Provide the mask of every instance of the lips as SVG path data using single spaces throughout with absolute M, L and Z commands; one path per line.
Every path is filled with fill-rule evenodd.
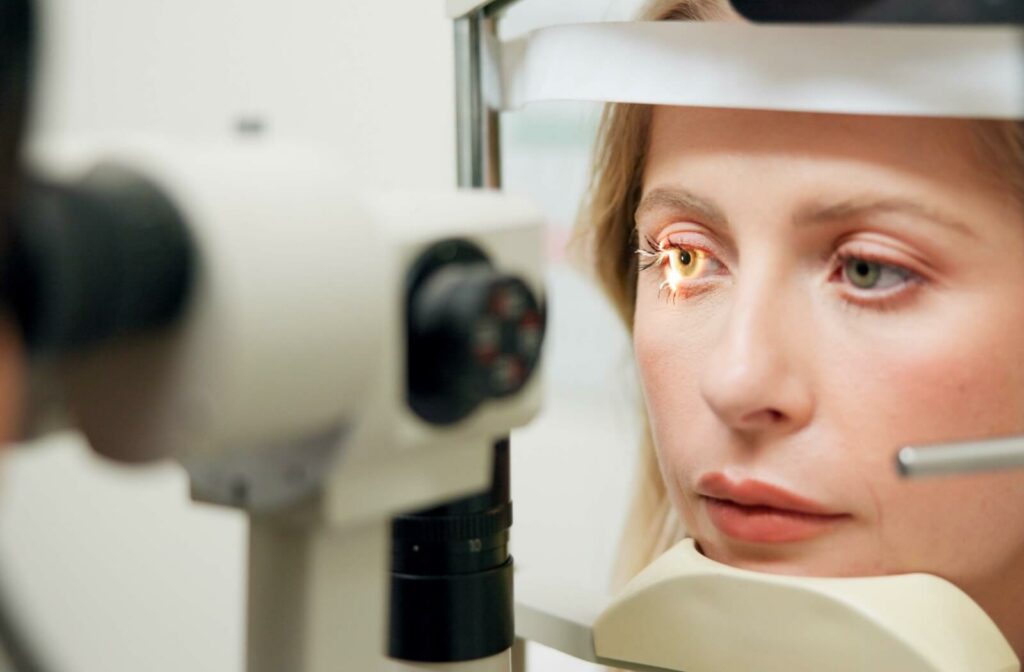
M 756 480 L 733 480 L 718 471 L 701 476 L 697 484 L 697 490 L 709 519 L 718 530 L 727 536 L 742 541 L 757 543 L 782 543 L 806 540 L 828 532 L 838 524 L 850 518 L 849 514 L 834 512 L 822 504 L 774 485 Z

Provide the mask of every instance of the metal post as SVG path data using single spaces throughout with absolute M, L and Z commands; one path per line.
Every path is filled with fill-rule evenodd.
M 467 188 L 501 188 L 500 163 L 500 140 L 499 113 L 493 104 L 499 92 L 491 90 L 495 87 L 498 69 L 493 48 L 497 40 L 497 19 L 487 15 L 483 8 L 455 21 L 456 104 L 458 185 Z
M 385 644 L 390 525 L 386 519 L 375 519 L 338 529 L 317 518 L 308 518 L 305 512 L 291 512 L 250 517 L 247 672 L 336 672 L 342 670 L 373 672 L 389 669 L 385 657 Z

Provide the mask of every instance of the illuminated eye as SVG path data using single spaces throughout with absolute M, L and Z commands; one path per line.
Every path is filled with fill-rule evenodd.
M 672 271 L 682 277 L 690 277 L 694 275 L 699 267 L 700 255 L 700 251 L 678 248 L 670 250 L 669 261 Z

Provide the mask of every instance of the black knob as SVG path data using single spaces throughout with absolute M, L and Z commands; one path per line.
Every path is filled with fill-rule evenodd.
M 411 408 L 425 420 L 438 424 L 449 424 L 465 418 L 484 400 L 509 396 L 521 390 L 535 370 L 540 354 L 545 322 L 543 310 L 533 292 L 521 279 L 499 272 L 480 249 L 467 241 L 449 240 L 433 246 L 416 262 L 411 273 L 407 303 L 408 353 L 408 398 Z

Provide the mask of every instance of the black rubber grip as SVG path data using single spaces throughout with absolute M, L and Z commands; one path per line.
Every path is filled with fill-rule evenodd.
M 113 167 L 102 167 L 76 185 L 61 185 L 32 180 L 25 184 L 12 219 L 13 239 L 6 271 L 11 306 L 30 351 L 48 353 L 75 351 L 115 338 L 163 327 L 178 318 L 185 306 L 193 280 L 196 252 L 188 227 L 173 203 L 154 185 L 133 172 Z

